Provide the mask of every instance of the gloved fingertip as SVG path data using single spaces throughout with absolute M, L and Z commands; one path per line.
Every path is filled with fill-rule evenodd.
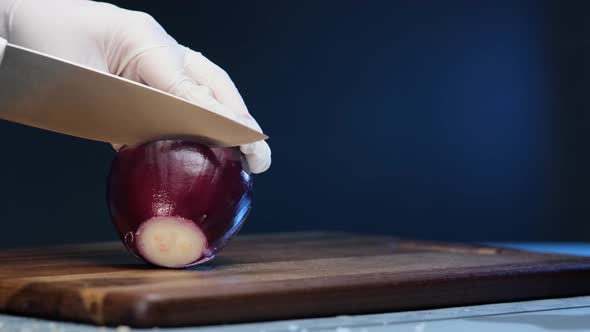
M 252 155 L 246 155 L 246 158 L 250 172 L 254 174 L 259 174 L 260 172 L 261 165 L 260 164 L 256 157 Z
M 269 157 L 261 168 L 258 174 L 261 173 L 265 172 L 270 168 L 271 164 L 271 158 Z
M 270 158 L 266 159 L 260 159 L 260 158 L 256 156 L 252 156 L 249 158 L 247 157 L 248 162 L 250 169 L 250 171 L 254 174 L 259 174 L 264 172 L 268 170 L 270 166 L 271 162 L 270 163 Z
M 243 154 L 247 155 L 252 154 L 255 149 L 254 143 L 248 143 L 250 144 L 245 144 L 240 146 L 240 150 Z
M 255 174 L 261 173 L 265 171 L 270 167 L 271 161 L 271 151 L 269 145 L 264 141 L 260 141 L 240 146 L 240 149 L 245 156 L 249 166 L 251 172 Z

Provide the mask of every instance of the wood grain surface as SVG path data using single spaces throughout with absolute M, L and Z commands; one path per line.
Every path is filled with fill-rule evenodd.
M 85 322 L 101 325 L 127 325 L 137 327 L 181 326 L 351 314 L 360 314 L 565 296 L 590 294 L 590 258 L 530 253 L 512 250 L 396 240 L 396 238 L 319 232 L 238 236 L 215 260 L 204 265 L 185 270 L 156 269 L 137 261 L 118 243 L 110 243 L 8 250 L 0 251 L 0 310 L 7 313 Z

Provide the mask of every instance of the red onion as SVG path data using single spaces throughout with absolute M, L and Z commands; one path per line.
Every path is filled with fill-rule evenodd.
M 239 231 L 251 208 L 252 188 L 252 177 L 246 169 L 243 157 L 237 148 L 209 148 L 191 141 L 163 140 L 135 146 L 125 147 L 118 152 L 112 163 L 108 181 L 108 198 L 110 215 L 121 239 L 132 254 L 154 265 L 173 268 L 187 267 L 208 261 Z

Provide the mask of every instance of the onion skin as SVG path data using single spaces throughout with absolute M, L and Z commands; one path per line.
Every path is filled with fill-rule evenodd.
M 112 163 L 108 179 L 107 197 L 111 219 L 122 241 L 132 254 L 151 264 L 168 267 L 184 267 L 198 264 L 212 259 L 240 229 L 247 217 L 251 208 L 253 182 L 251 175 L 244 169 L 245 163 L 241 154 L 237 148 L 209 148 L 194 142 L 177 140 L 160 140 L 136 146 L 123 147 L 116 155 Z M 145 252 L 138 244 L 141 233 L 137 231 L 149 220 L 167 220 L 154 217 L 168 217 L 184 222 L 194 223 L 196 232 L 200 231 L 206 240 L 201 253 L 181 266 L 170 266 L 144 256 Z

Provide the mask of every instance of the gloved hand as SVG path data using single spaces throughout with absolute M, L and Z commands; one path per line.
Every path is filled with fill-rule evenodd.
M 0 36 L 12 43 L 130 79 L 194 102 L 220 114 L 259 130 L 259 126 L 249 113 L 242 98 L 226 72 L 199 53 L 180 45 L 149 15 L 141 12 L 126 10 L 109 4 L 85 0 L 0 0 Z M 271 152 L 267 142 L 261 141 L 239 147 L 246 157 L 252 173 L 261 173 L 269 168 L 271 161 Z

